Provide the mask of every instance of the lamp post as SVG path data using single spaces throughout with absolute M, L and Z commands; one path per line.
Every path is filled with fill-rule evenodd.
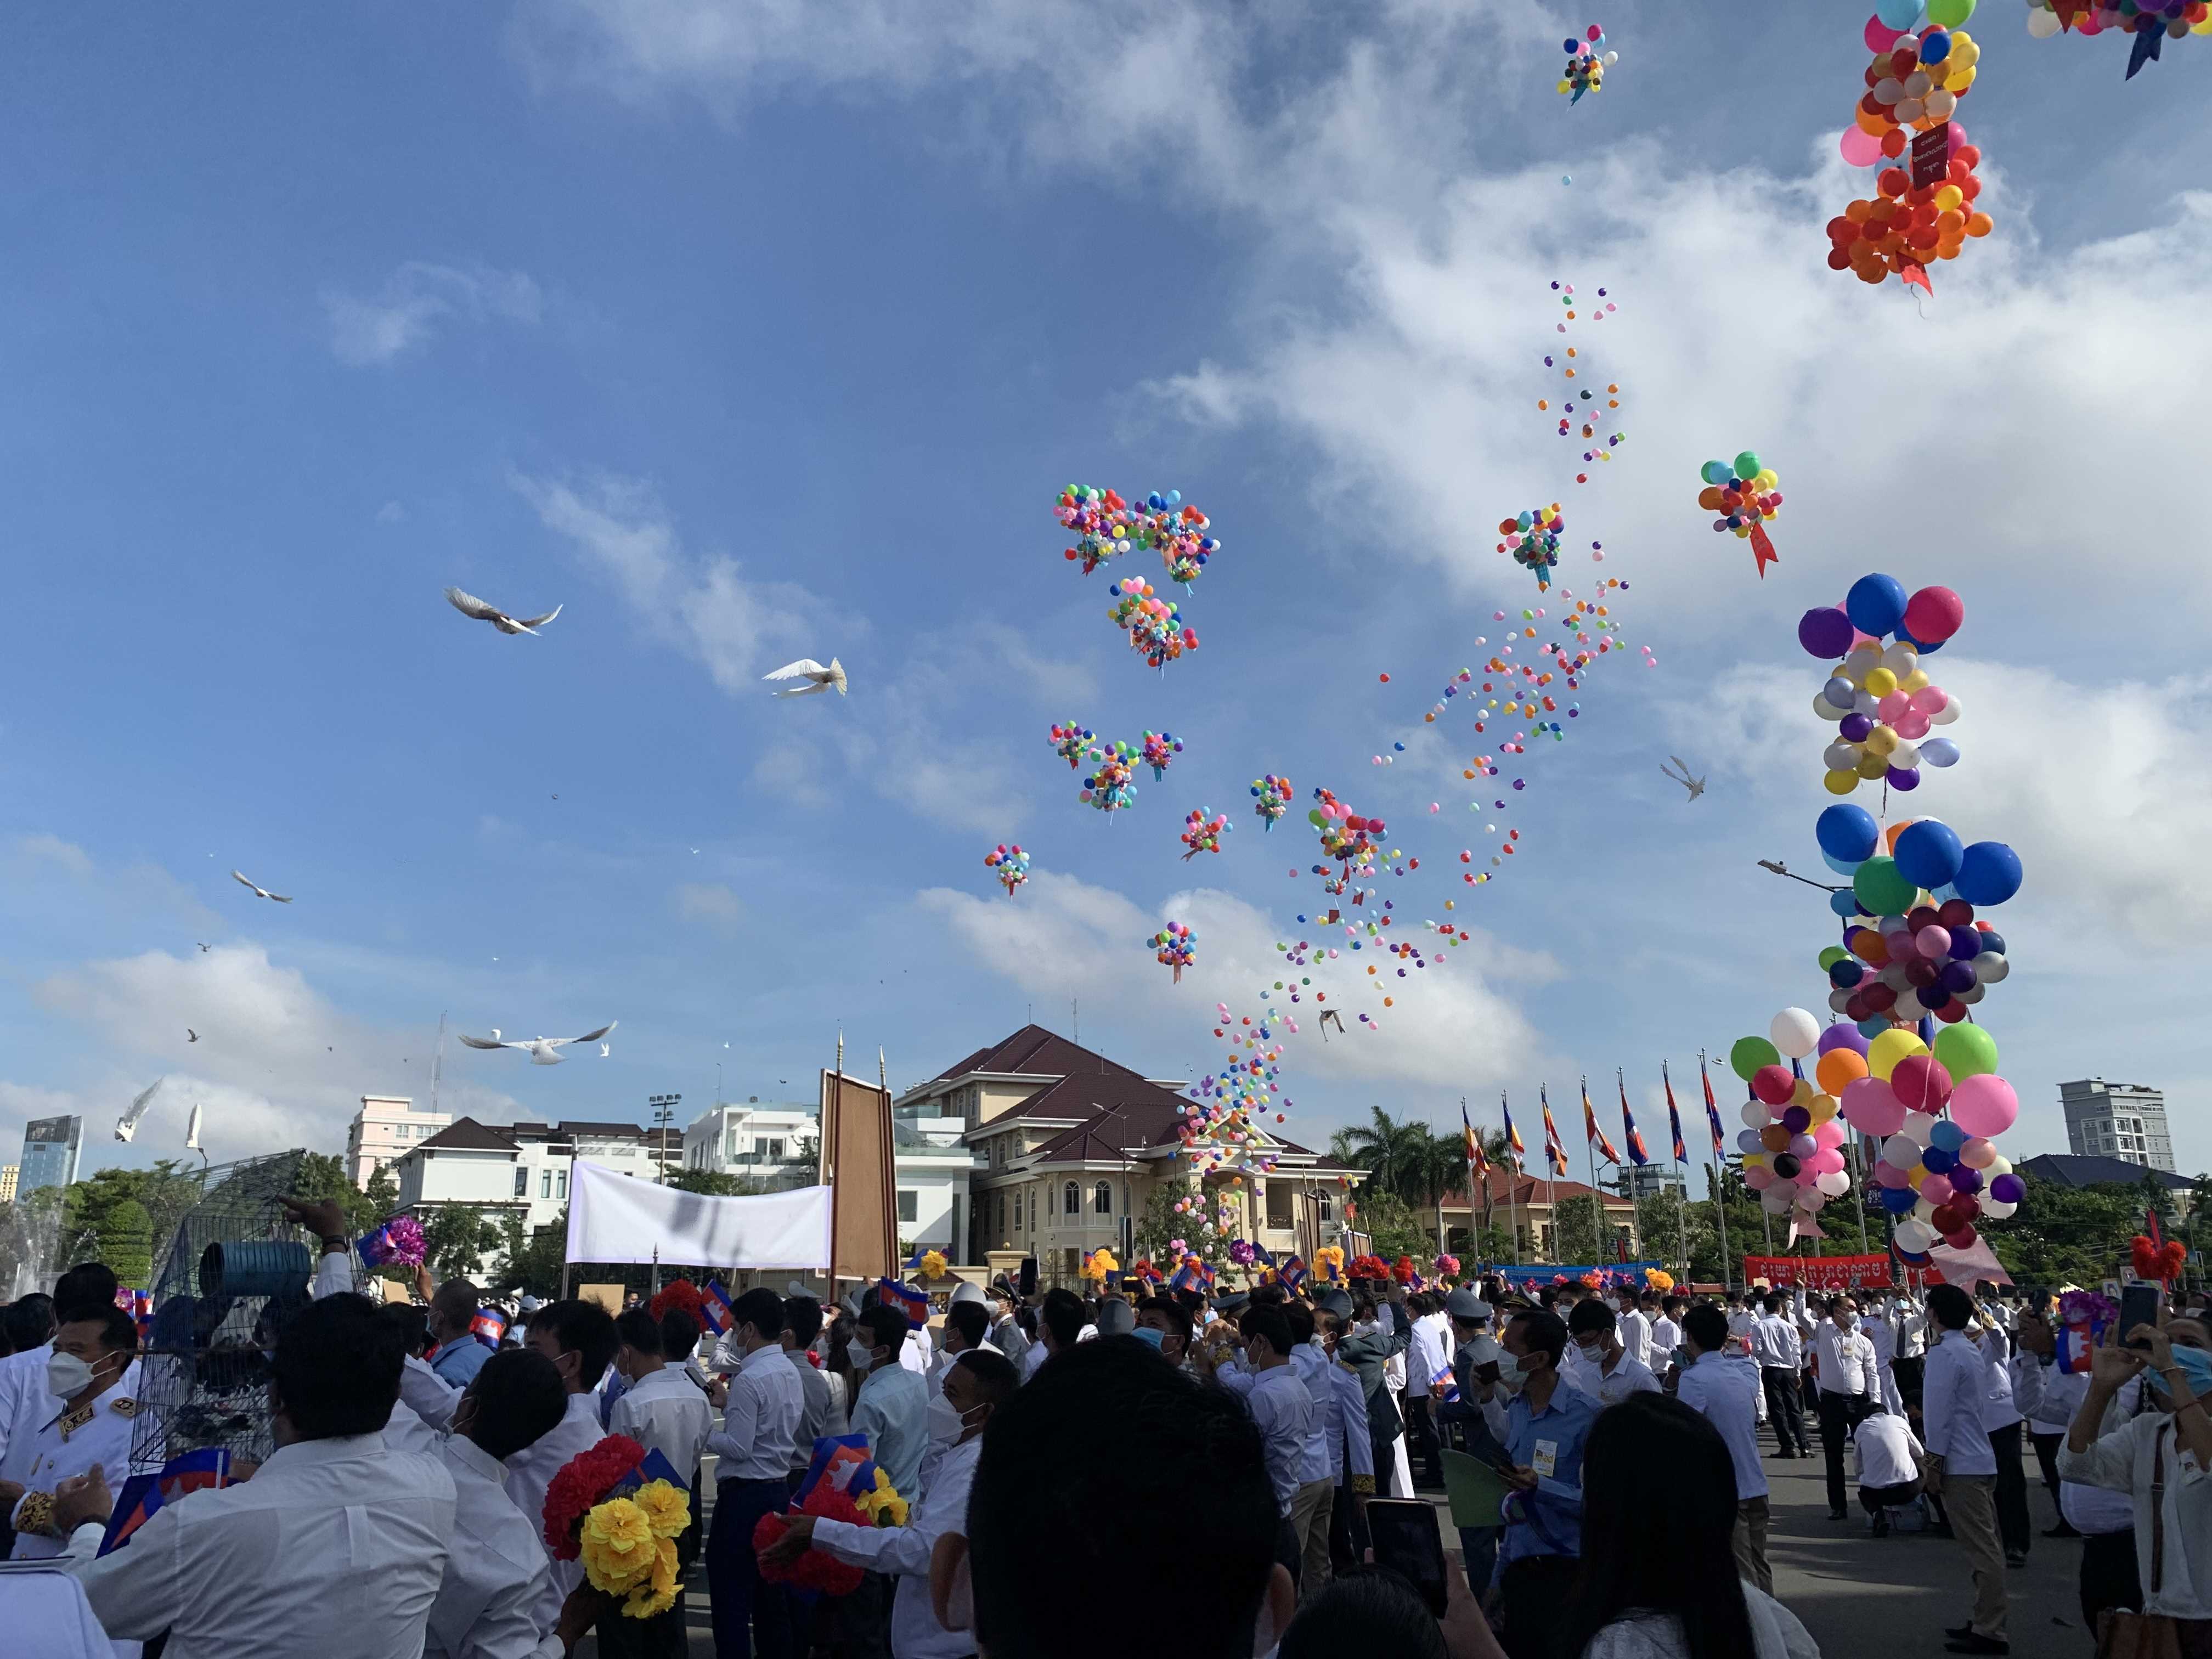
M 655 1157 L 659 1166 L 659 1182 L 665 1185 L 667 1177 L 666 1131 L 674 1121 L 677 1107 L 684 1097 L 679 1093 L 650 1095 L 647 1104 L 651 1111 L 651 1120 L 657 1132 Z

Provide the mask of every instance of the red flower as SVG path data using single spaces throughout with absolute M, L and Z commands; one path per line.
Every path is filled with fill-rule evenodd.
M 611 1489 L 641 1465 L 646 1452 L 641 1444 L 623 1436 L 607 1436 L 562 1467 L 549 1484 L 543 1510 L 545 1542 L 554 1558 L 571 1561 L 580 1555 L 580 1528 L 589 1510 L 605 1500 Z
M 687 1279 L 678 1278 L 672 1280 L 653 1295 L 648 1304 L 648 1310 L 656 1320 L 662 1318 L 672 1309 L 679 1309 L 696 1317 L 700 1316 L 703 1303 L 702 1294 L 697 1286 Z
M 1391 1267 L 1391 1276 L 1400 1284 L 1410 1284 L 1414 1276 L 1415 1269 L 1410 1256 L 1401 1255 Z
M 864 1577 L 861 1568 L 840 1561 L 817 1547 L 810 1547 L 794 1565 L 773 1566 L 762 1562 L 759 1574 L 766 1581 L 787 1583 L 828 1595 L 842 1596 L 857 1589 Z M 824 1480 L 818 1480 L 799 1511 L 824 1519 L 835 1519 L 866 1528 L 872 1524 L 849 1497 Z M 788 1516 L 773 1513 L 760 1517 L 750 1540 L 757 1556 L 785 1534 L 789 1524 Z

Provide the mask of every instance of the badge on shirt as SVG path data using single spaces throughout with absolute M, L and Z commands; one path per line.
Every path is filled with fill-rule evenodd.
M 1555 1478 L 1557 1466 L 1558 1449 L 1556 1441 L 1539 1440 L 1534 1445 L 1530 1467 L 1535 1475 L 1541 1479 Z

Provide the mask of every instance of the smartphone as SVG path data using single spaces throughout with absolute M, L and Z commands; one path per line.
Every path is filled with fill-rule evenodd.
M 2127 1340 L 2127 1334 L 2141 1324 L 2156 1325 L 2162 1291 L 2159 1284 L 2146 1282 L 2125 1285 L 2120 1295 L 2118 1320 L 2123 1346 L 2139 1351 L 2148 1351 L 2148 1345 L 2145 1340 Z
M 1436 1509 L 1425 1501 L 1370 1499 L 1365 1508 L 1376 1565 L 1400 1574 L 1413 1585 L 1438 1620 L 1446 1615 L 1449 1599 L 1446 1559 Z
M 1020 1263 L 1018 1273 L 1018 1294 L 1025 1299 L 1036 1294 L 1038 1280 L 1038 1266 L 1036 1257 L 1024 1257 Z

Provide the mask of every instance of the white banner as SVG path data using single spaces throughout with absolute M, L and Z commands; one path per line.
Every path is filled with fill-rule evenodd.
M 831 1188 L 826 1185 L 751 1197 L 710 1197 L 664 1187 L 579 1158 L 572 1166 L 566 1259 L 568 1262 L 641 1263 L 761 1270 L 821 1271 L 830 1261 Z

